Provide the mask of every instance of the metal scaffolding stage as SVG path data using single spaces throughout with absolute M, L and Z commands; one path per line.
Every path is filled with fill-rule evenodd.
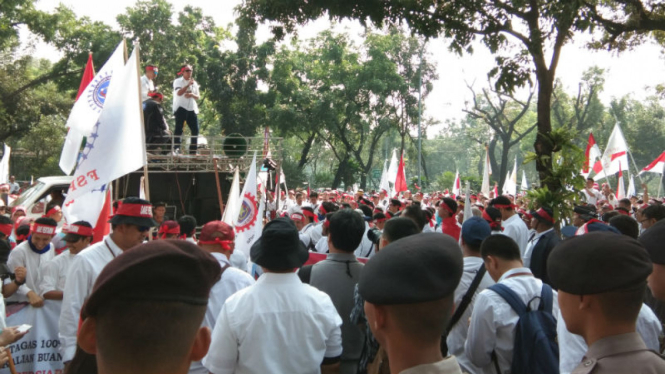
M 183 143 L 180 149 L 176 146 L 176 138 L 171 136 L 167 142 L 156 144 L 148 144 L 148 173 L 191 172 L 214 172 L 216 158 L 218 171 L 224 173 L 230 173 L 234 171 L 235 167 L 239 167 L 240 172 L 248 172 L 254 153 L 256 152 L 258 165 L 263 162 L 264 156 L 265 139 L 261 137 L 199 137 L 196 155 L 188 154 L 189 146 L 189 137 L 183 137 Z M 271 158 L 278 163 L 282 152 L 283 138 L 269 138 L 268 142 Z

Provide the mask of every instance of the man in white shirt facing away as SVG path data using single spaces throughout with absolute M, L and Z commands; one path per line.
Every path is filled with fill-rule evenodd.
M 294 271 L 305 263 L 309 255 L 292 221 L 287 218 L 278 218 L 267 223 L 260 237 L 250 249 L 251 261 L 262 267 L 263 273 L 254 285 L 238 292 L 225 301 L 212 334 L 212 341 L 209 352 L 202 364 L 213 374 L 278 373 L 315 373 L 338 370 L 342 351 L 341 330 L 342 321 L 329 296 L 313 287 L 302 283 Z
M 499 196 L 491 201 L 490 205 L 500 210 L 502 218 L 502 224 L 503 230 L 502 234 L 511 237 L 517 244 L 522 258 L 524 258 L 525 253 L 528 241 L 528 237 L 529 229 L 518 214 L 515 211 L 515 206 L 507 196 Z

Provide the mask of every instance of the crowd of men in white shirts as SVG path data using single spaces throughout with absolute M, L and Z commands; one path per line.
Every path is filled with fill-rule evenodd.
M 665 373 L 661 342 L 665 317 L 665 207 L 661 201 L 649 198 L 645 187 L 643 196 L 620 200 L 598 191 L 590 180 L 584 192 L 586 202 L 576 206 L 571 224 L 557 222 L 554 210 L 544 206 L 528 211 L 526 196 L 470 196 L 472 217 L 463 218 L 465 198 L 442 192 L 389 195 L 385 192 L 289 191 L 279 198 L 267 197 L 279 217 L 266 220 L 262 234 L 247 254 L 236 252 L 234 227 L 220 221 L 206 222 L 197 233 L 197 221 L 189 215 L 172 221 L 164 217 L 163 205 L 131 197 L 118 203 L 111 219 L 112 233 L 92 245 L 93 227 L 83 220 L 61 227 L 60 196 L 54 196 L 43 217 L 28 221 L 21 206 L 0 219 L 0 258 L 14 275 L 3 283 L 4 304 L 24 302 L 37 309 L 47 300 L 62 300 L 58 337 L 67 373 L 433 373 Z M 25 335 L 5 325 L 4 310 L 0 310 L 0 345 L 6 346 Z M 7 360 L 6 352 L 1 352 L 0 363 Z

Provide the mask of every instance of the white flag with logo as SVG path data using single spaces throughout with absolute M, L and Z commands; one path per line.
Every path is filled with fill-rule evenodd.
M 240 201 L 239 196 L 240 196 L 239 179 L 239 169 L 236 167 L 233 180 L 231 186 L 226 205 L 223 214 L 222 221 L 230 225 L 234 225 L 234 221 L 238 214 L 238 209 L 240 205 Z
M 628 170 L 628 147 L 618 122 L 614 128 L 610 136 L 608 143 L 601 159 L 604 175 L 608 175 L 617 174 L 621 166 L 621 170 Z
M 114 74 L 109 84 L 106 98 L 102 112 L 97 122 L 87 137 L 87 142 L 71 183 L 66 202 L 73 200 L 118 178 L 142 167 L 147 163 L 145 148 L 144 133 L 142 122 L 142 109 L 140 103 L 137 46 L 132 53 L 125 66 Z
M 81 220 L 86 221 L 94 227 L 96 226 L 100 213 L 104 206 L 106 196 L 107 186 L 111 186 L 110 185 L 102 185 L 101 188 L 95 189 L 73 200 L 68 199 L 62 208 L 63 215 L 67 224 L 71 224 Z
M 68 128 L 77 130 L 81 134 L 87 135 L 95 125 L 99 118 L 105 103 L 108 97 L 111 79 L 114 72 L 122 69 L 125 65 L 124 56 L 125 41 L 123 39 L 114 52 L 94 78 L 73 106 L 66 124 Z
M 242 251 L 249 259 L 250 255 L 250 249 L 253 243 L 261 236 L 262 228 L 262 217 L 257 192 L 256 151 L 253 157 L 251 166 L 241 193 L 241 201 L 237 217 L 235 221 L 235 229 L 237 234 L 235 242 L 236 249 Z

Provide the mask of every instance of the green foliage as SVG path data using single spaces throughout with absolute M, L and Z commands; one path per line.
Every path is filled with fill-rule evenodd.
M 584 152 L 575 143 L 577 132 L 561 129 L 555 129 L 550 136 L 551 146 L 555 150 L 553 154 L 553 170 L 551 178 L 555 178 L 561 187 L 556 190 L 551 190 L 548 186 L 548 180 L 542 181 L 542 187 L 532 189 L 526 194 L 530 204 L 530 208 L 535 209 L 542 206 L 552 207 L 556 221 L 568 220 L 572 218 L 573 204 L 580 201 L 581 191 L 584 187 L 584 178 L 579 173 L 584 161 Z M 533 152 L 525 157 L 525 163 L 532 162 L 540 162 L 538 158 Z

